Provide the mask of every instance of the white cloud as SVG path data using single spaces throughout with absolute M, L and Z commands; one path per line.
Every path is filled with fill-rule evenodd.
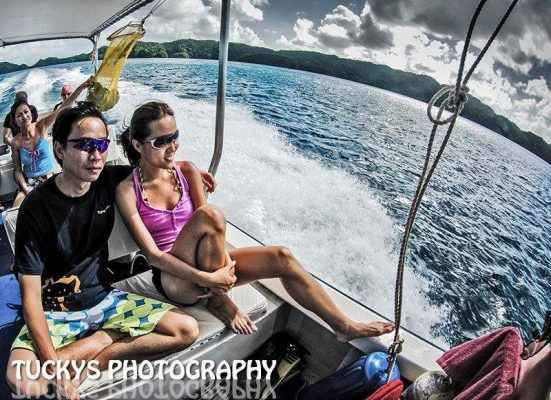
M 232 0 L 232 6 L 231 15 L 235 15 L 235 17 L 242 21 L 250 20 L 257 21 L 263 21 L 263 11 L 258 7 L 268 3 L 263 1 L 239 0 Z M 220 0 L 215 1 L 220 2 Z
M 183 38 L 210 39 L 217 40 L 219 36 L 221 4 L 221 0 L 214 0 L 210 4 L 204 0 L 181 0 L 166 8 L 161 7 L 150 17 L 151 21 L 148 21 L 146 27 L 148 31 L 147 40 L 156 41 L 165 41 Z M 264 17 L 263 12 L 260 7 L 269 3 L 264 0 L 232 0 L 230 40 L 258 46 L 264 44 L 253 28 L 245 27 L 242 23 L 262 21 Z
M 145 28 L 147 33 L 143 40 L 150 41 L 170 41 L 184 38 L 207 39 L 217 40 L 219 37 L 221 0 L 214 0 L 210 2 L 206 0 L 178 0 L 160 7 L 145 21 Z M 65 40 L 41 42 L 0 48 L 0 56 L 1 60 L 18 64 L 22 63 L 33 64 L 40 59 L 53 56 L 64 57 L 90 52 L 92 48 L 91 42 L 85 39 L 79 40 Z M 253 29 L 244 26 L 243 23 L 263 21 L 264 16 L 261 7 L 269 3 L 265 0 L 232 0 L 230 39 L 235 42 L 242 42 L 253 45 L 263 45 L 262 41 Z M 116 23 L 115 26 L 102 33 L 99 46 L 107 44 L 106 38 L 110 33 L 131 21 L 141 20 L 149 12 L 150 8 L 146 7 Z
M 345 6 L 340 5 L 331 12 L 332 13 L 327 14 L 321 22 L 321 26 L 328 25 L 334 25 L 342 27 L 347 33 L 352 34 L 356 32 L 359 28 L 361 23 L 360 17 L 355 14 Z
M 364 60 L 386 65 L 396 69 L 429 75 L 443 84 L 454 84 L 464 41 L 458 41 L 453 46 L 450 37 L 440 37 L 428 32 L 419 26 L 392 26 L 391 30 L 393 45 L 380 49 L 365 47 L 357 40 L 363 27 L 362 21 L 368 21 L 372 16 L 370 7 L 367 3 L 359 16 L 344 6 L 340 5 L 318 22 L 302 18 L 297 20 L 294 27 L 295 36 L 291 38 L 281 36 L 277 43 L 281 47 L 289 49 L 307 49 L 354 59 Z M 549 141 L 551 122 L 543 110 L 547 110 L 547 103 L 536 106 L 537 98 L 549 98 L 549 90 L 543 77 L 520 85 L 514 85 L 498 66 L 502 64 L 525 74 L 531 68 L 527 55 L 538 53 L 540 59 L 546 51 L 547 57 L 551 59 L 551 44 L 544 42 L 538 50 L 534 46 L 537 35 L 526 31 L 519 43 L 527 43 L 526 48 L 518 49 L 509 47 L 515 43 L 504 40 L 501 47 L 494 43 L 479 64 L 468 84 L 472 94 L 493 108 L 495 112 L 509 118 L 523 129 L 542 135 Z M 480 50 L 485 45 L 485 39 L 473 42 L 467 56 L 465 73 L 472 64 Z M 380 32 L 385 32 L 390 27 L 370 19 Z M 520 58 L 528 61 L 524 63 L 519 63 Z M 527 100 L 518 99 L 529 95 Z
M 265 44 L 252 29 L 245 27 L 241 26 L 236 20 L 232 25 L 232 29 L 230 33 L 231 41 L 234 42 L 238 42 L 245 43 L 252 46 L 262 46 Z
M 549 88 L 546 79 L 543 77 L 539 77 L 541 78 L 528 81 L 526 88 L 526 93 L 535 96 L 550 99 L 551 101 L 551 92 Z

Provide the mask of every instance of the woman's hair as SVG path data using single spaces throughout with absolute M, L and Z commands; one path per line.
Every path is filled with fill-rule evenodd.
M 124 127 L 119 137 L 120 142 L 123 148 L 125 154 L 131 165 L 136 167 L 141 157 L 140 153 L 133 147 L 132 140 L 134 139 L 140 142 L 147 138 L 151 133 L 150 123 L 158 120 L 166 116 L 174 116 L 174 112 L 170 106 L 164 102 L 152 101 L 139 106 L 133 113 L 129 126 Z
M 15 116 L 17 108 L 21 106 L 22 105 L 26 105 L 29 109 L 30 111 L 30 107 L 26 98 L 20 97 L 13 104 L 10 111 L 10 128 L 16 128 L 18 133 L 20 127 L 17 125 Z M 16 133 L 15 131 L 14 134 Z
M 101 120 L 105 126 L 108 135 L 108 125 L 106 120 L 102 113 L 93 102 L 86 101 L 77 102 L 76 106 L 62 109 L 57 116 L 52 129 L 52 142 L 59 142 L 63 148 L 66 148 L 67 140 L 72 130 L 74 123 L 86 118 L 91 117 L 97 118 Z M 58 158 L 54 151 L 54 156 L 59 164 L 63 167 L 62 160 Z

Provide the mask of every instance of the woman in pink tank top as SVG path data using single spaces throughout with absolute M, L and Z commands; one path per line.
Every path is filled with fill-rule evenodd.
M 207 308 L 236 333 L 249 334 L 257 330 L 253 321 L 240 311 L 226 294 L 232 287 L 268 278 L 280 278 L 288 293 L 301 305 L 317 314 L 333 329 L 340 340 L 348 341 L 358 337 L 377 336 L 394 330 L 393 324 L 386 322 L 361 323 L 352 321 L 339 310 L 316 280 L 305 270 L 287 248 L 276 246 L 259 246 L 226 250 L 226 222 L 224 216 L 216 207 L 207 204 L 204 188 L 214 192 L 215 182 L 212 176 L 203 181 L 198 169 L 192 163 L 175 161 L 174 157 L 179 146 L 179 133 L 173 111 L 167 104 L 160 102 L 149 102 L 137 108 L 128 127 L 121 135 L 121 141 L 126 154 L 135 171 L 117 187 L 116 200 L 121 215 L 136 242 L 152 267 L 154 283 L 159 292 L 174 302 L 187 305 L 207 296 Z

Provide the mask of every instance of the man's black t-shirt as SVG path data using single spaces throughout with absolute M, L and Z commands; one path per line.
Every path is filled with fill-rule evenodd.
M 6 116 L 3 125 L 4 128 L 10 128 L 15 134 L 18 130 L 18 129 L 14 122 L 11 119 L 11 110 Z M 33 105 L 29 105 L 29 108 L 31 112 L 32 118 L 32 122 L 36 122 L 38 118 L 38 113 L 36 107 Z
M 21 274 L 42 275 L 42 301 L 45 310 L 77 310 L 88 309 L 101 301 L 109 291 L 107 271 L 108 251 L 107 241 L 113 228 L 114 218 L 115 189 L 117 184 L 130 174 L 131 168 L 124 166 L 108 166 L 102 172 L 97 181 L 91 183 L 90 188 L 86 194 L 77 198 L 71 198 L 63 194 L 58 188 L 53 177 L 29 193 L 20 208 L 17 220 L 15 240 L 15 270 Z

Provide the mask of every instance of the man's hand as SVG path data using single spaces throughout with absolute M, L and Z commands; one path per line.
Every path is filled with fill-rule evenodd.
M 53 382 L 55 391 L 56 398 L 59 400 L 80 400 L 80 396 L 77 389 L 74 384 L 70 380 L 62 378 Z
M 202 170 L 200 170 L 201 177 L 203 185 L 208 193 L 212 193 L 216 190 L 217 183 L 214 177 L 210 172 Z
M 231 261 L 230 264 L 214 272 L 208 274 L 207 281 L 204 286 L 208 287 L 213 293 L 217 293 L 221 294 L 225 293 L 231 289 L 235 283 L 237 279 L 235 275 L 235 261 Z

